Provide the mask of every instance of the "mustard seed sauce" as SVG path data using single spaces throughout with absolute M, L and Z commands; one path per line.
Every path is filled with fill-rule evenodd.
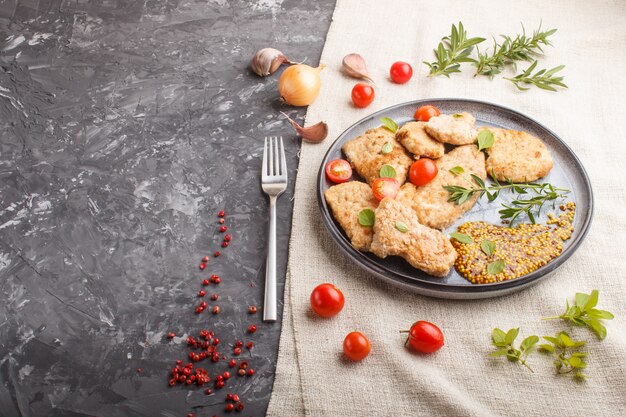
M 466 222 L 458 228 L 458 232 L 468 235 L 473 239 L 474 243 L 465 244 L 453 239 L 451 241 L 458 254 L 455 264 L 457 271 L 470 282 L 480 284 L 500 282 L 517 278 L 527 274 L 545 265 L 560 255 L 563 249 L 563 242 L 571 238 L 573 231 L 573 221 L 575 213 L 575 203 L 569 202 L 560 206 L 561 214 L 557 217 L 552 214 L 548 215 L 547 225 L 535 224 L 521 224 L 515 227 L 498 226 L 483 222 Z M 505 264 L 504 270 L 496 275 L 487 273 L 488 265 L 497 260 L 503 260 Z M 481 242 L 487 239 L 495 243 L 495 251 L 491 256 L 487 256 L 481 249 Z

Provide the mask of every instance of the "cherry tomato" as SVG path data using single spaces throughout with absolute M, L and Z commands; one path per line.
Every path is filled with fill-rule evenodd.
M 342 292 L 332 284 L 328 283 L 324 283 L 317 286 L 312 292 L 310 298 L 311 307 L 320 317 L 331 317 L 337 315 L 343 308 L 345 300 Z
M 364 108 L 370 105 L 374 101 L 375 93 L 373 87 L 368 84 L 362 83 L 358 83 L 353 87 L 351 95 L 352 99 L 355 106 L 360 108 Z
M 409 334 L 407 341 L 411 346 L 414 349 L 419 352 L 426 353 L 431 353 L 440 349 L 444 344 L 444 337 L 442 332 L 435 324 L 425 321 L 418 321 L 413 324 L 408 332 Z
M 436 164 L 431 159 L 427 158 L 421 158 L 413 163 L 410 168 L 409 172 L 409 176 L 410 182 L 417 186 L 420 186 L 426 184 L 431 181 L 437 176 L 438 172 L 438 168 Z
M 336 159 L 328 162 L 325 168 L 326 175 L 329 180 L 335 183 L 340 183 L 347 182 L 351 178 L 352 174 L 352 169 L 350 164 L 348 161 L 341 159 Z
M 355 361 L 359 361 L 367 357 L 371 350 L 371 346 L 369 341 L 366 336 L 359 332 L 351 332 L 345 337 L 343 344 L 343 350 L 345 355 L 351 360 Z
M 431 117 L 440 116 L 440 111 L 437 107 L 430 105 L 426 105 L 419 107 L 416 111 L 414 115 L 414 119 L 418 121 L 422 121 L 427 122 Z
M 413 71 L 411 65 L 405 62 L 399 61 L 393 64 L 390 69 L 390 76 L 393 82 L 400 84 L 403 84 L 409 81 L 413 75 Z
M 391 178 L 378 178 L 373 181 L 372 186 L 372 191 L 375 198 L 379 201 L 386 197 L 394 199 L 399 191 L 401 185 L 395 179 Z

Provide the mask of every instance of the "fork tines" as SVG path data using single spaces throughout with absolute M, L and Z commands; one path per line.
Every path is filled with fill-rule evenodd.
M 262 167 L 262 177 L 287 176 L 287 171 L 286 160 L 285 156 L 283 140 L 282 136 L 280 137 L 265 137 Z

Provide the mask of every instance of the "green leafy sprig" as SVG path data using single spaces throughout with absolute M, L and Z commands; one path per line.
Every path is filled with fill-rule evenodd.
M 502 204 L 503 209 L 499 211 L 501 219 L 508 220 L 510 226 L 521 214 L 526 214 L 533 224 L 536 222 L 535 217 L 539 215 L 542 208 L 546 202 L 553 201 L 565 197 L 569 190 L 556 187 L 549 183 L 515 183 L 511 182 L 501 183 L 494 178 L 494 185 L 488 185 L 478 176 L 471 174 L 471 176 L 477 186 L 473 186 L 469 188 L 455 185 L 442 186 L 450 193 L 449 201 L 454 202 L 460 205 L 477 194 L 481 197 L 485 194 L 489 202 L 493 201 L 499 196 L 501 191 L 506 190 L 510 190 L 518 194 L 517 198 L 512 201 L 510 205 Z M 529 194 L 533 195 L 526 198 L 519 197 Z
M 562 319 L 567 320 L 576 325 L 589 327 L 598 337 L 601 340 L 606 339 L 607 331 L 602 321 L 605 320 L 610 320 L 614 318 L 613 314 L 604 310 L 600 310 L 595 308 L 598 302 L 599 290 L 593 290 L 590 294 L 576 293 L 574 304 L 570 306 L 569 301 L 566 300 L 566 310 L 561 316 L 547 317 L 543 320 L 558 319 Z
M 515 328 L 511 329 L 506 332 L 498 328 L 494 328 L 492 332 L 492 345 L 497 349 L 489 355 L 491 356 L 506 356 L 509 361 L 521 364 L 532 372 L 534 372 L 526 362 L 528 357 L 533 351 L 535 346 L 539 341 L 539 337 L 535 335 L 526 337 L 520 344 L 519 349 L 515 347 L 514 342 L 519 333 L 519 328 Z
M 577 349 L 585 345 L 586 341 L 575 341 L 564 331 L 560 331 L 555 337 L 543 336 L 544 339 L 550 343 L 544 344 L 540 344 L 538 347 L 540 351 L 553 354 L 554 358 L 553 362 L 555 366 L 557 374 L 564 374 L 573 373 L 575 379 L 582 381 L 586 378 L 582 371 L 586 366 L 585 359 L 588 353 L 577 351 Z
M 505 35 L 500 35 L 502 42 L 498 43 L 494 38 L 494 44 L 491 52 L 478 53 L 478 60 L 475 61 L 476 71 L 475 75 L 484 75 L 492 77 L 497 74 L 501 73 L 507 64 L 515 64 L 516 61 L 524 61 L 531 62 L 535 56 L 543 53 L 542 47 L 551 45 L 549 37 L 555 33 L 558 29 L 552 29 L 545 31 L 541 31 L 541 24 L 538 29 L 533 32 L 532 36 L 527 36 L 524 26 L 522 24 L 522 34 L 518 34 L 513 37 Z
M 532 85 L 545 90 L 552 91 L 558 91 L 554 86 L 558 86 L 564 88 L 569 88 L 563 82 L 564 77 L 554 75 L 566 66 L 560 65 L 549 70 L 543 69 L 539 70 L 533 74 L 532 73 L 535 69 L 537 65 L 536 59 L 526 70 L 512 78 L 503 78 L 511 82 L 521 91 L 529 90 Z
M 423 61 L 430 69 L 429 76 L 443 75 L 447 77 L 451 74 L 460 72 L 460 63 L 475 62 L 476 60 L 470 57 L 475 45 L 479 44 L 485 40 L 484 38 L 476 37 L 468 39 L 466 30 L 460 21 L 458 27 L 453 24 L 451 30 L 451 34 L 443 38 L 434 52 L 436 61 L 432 62 Z

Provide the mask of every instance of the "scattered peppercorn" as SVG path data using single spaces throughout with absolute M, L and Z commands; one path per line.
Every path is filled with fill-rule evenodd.
M 198 296 L 200 297 L 204 297 L 206 294 L 207 293 L 203 290 L 201 290 L 198 292 Z
M 218 251 L 217 251 L 214 253 L 214 257 L 218 257 L 222 254 Z
M 214 306 L 212 310 L 213 314 L 218 314 L 220 311 L 220 307 L 218 306 Z
M 226 232 L 227 228 L 226 226 L 221 226 L 219 229 L 219 230 L 221 233 Z
M 249 314 L 256 314 L 257 312 L 257 307 L 255 306 L 249 306 L 248 311 Z
M 255 333 L 257 329 L 256 325 L 252 324 L 248 327 L 248 332 L 251 333 Z
M 218 300 L 219 297 L 218 294 L 215 293 L 211 295 L 211 300 L 215 301 Z
M 200 270 L 204 270 L 206 267 L 206 263 L 200 263 L 199 268 Z

